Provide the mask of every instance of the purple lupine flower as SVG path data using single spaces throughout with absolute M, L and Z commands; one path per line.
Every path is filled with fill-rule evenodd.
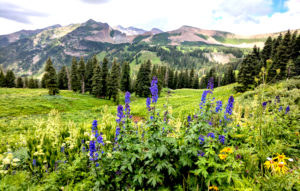
M 290 110 L 290 106 L 287 106 L 286 111 L 285 109 L 285 114 L 287 114 Z
M 211 77 L 208 82 L 207 89 L 209 89 L 213 91 L 214 85 L 214 79 L 215 78 Z
M 61 152 L 64 153 L 64 149 L 65 149 L 63 145 L 61 148 Z
M 212 126 L 212 122 L 210 120 L 208 124 L 211 126 Z
M 85 142 L 84 138 L 83 140 L 82 138 L 81 143 L 84 144 Z
M 204 144 L 204 142 L 205 140 L 203 135 L 200 135 L 198 139 L 199 139 L 200 143 L 200 144 Z
M 214 110 L 218 113 L 220 111 L 222 111 L 222 101 L 218 101 L 216 102 L 217 106 L 216 104 L 216 110 Z
M 204 157 L 203 156 L 206 154 L 202 151 L 198 151 L 198 156 Z
M 116 128 L 115 141 L 117 141 L 119 139 L 117 138 L 120 133 L 120 127 L 118 127 Z
M 276 96 L 275 101 L 276 99 L 275 103 L 280 103 L 280 97 L 278 96 Z
M 91 158 L 90 159 L 92 162 L 94 159 L 94 153 L 96 152 L 96 148 L 95 143 L 92 139 L 92 141 L 90 141 L 89 146 L 90 153 L 89 154 Z
M 219 139 L 220 143 L 224 144 L 225 142 L 225 136 L 223 135 L 219 135 Z
M 150 89 L 152 96 L 152 103 L 157 103 L 158 97 L 158 89 L 157 82 L 157 78 L 155 75 L 152 80 Z
M 167 117 L 168 113 L 167 109 L 164 113 L 164 122 L 167 122 L 168 123 L 167 119 L 168 115 Z
M 267 104 L 267 102 L 263 102 L 262 105 L 264 109 L 266 108 Z
M 152 116 L 150 116 L 150 119 L 153 120 L 155 118 Z
M 99 167 L 99 163 L 95 163 L 97 164 L 94 166 Z
M 279 108 L 279 112 L 281 112 L 283 108 L 282 107 L 281 105 Z
M 151 98 L 149 96 L 146 100 L 146 105 L 149 112 L 151 108 L 150 106 L 151 102 Z
M 92 129 L 95 130 L 96 130 L 97 126 L 97 120 L 94 120 L 92 124 Z
M 104 147 L 103 136 L 102 138 L 102 133 L 99 133 L 101 134 L 97 137 L 97 141 L 98 143 L 103 145 Z
M 129 102 L 130 104 L 130 99 L 131 95 L 130 92 L 127 91 L 125 94 L 125 114 L 128 116 L 130 116 L 130 107 Z
M 117 109 L 117 117 L 118 117 L 116 121 L 117 123 L 121 123 L 123 118 L 124 118 L 123 107 L 122 105 L 119 105 Z
M 34 166 L 36 166 L 36 159 L 33 159 L 32 164 Z
M 209 90 L 205 90 L 202 95 L 201 100 L 201 102 L 199 106 L 200 106 L 200 109 L 202 109 L 206 102 L 206 98 L 208 93 L 213 93 Z
M 207 137 L 215 138 L 215 136 L 213 132 L 209 133 L 208 132 Z
M 227 115 L 231 115 L 232 113 L 233 106 L 234 100 L 233 96 L 230 96 L 229 101 L 228 99 L 228 103 L 226 107 L 226 110 L 224 114 L 224 118 L 228 120 L 230 120 L 227 116 Z
M 82 147 L 82 152 L 85 152 L 86 150 L 85 146 Z

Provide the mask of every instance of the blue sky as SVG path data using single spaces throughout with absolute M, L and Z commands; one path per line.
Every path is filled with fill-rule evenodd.
M 300 29 L 300 0 L 195 0 L 16 0 L 12 1 L 8 0 L 0 0 L 0 25 L 6 27 L 1 27 L 0 34 L 5 34 L 17 31 L 23 29 L 34 29 L 41 28 L 56 24 L 67 25 L 73 23 L 82 23 L 89 19 L 107 23 L 112 26 L 121 25 L 125 27 L 133 26 L 142 28 L 149 30 L 154 27 L 160 28 L 165 31 L 174 30 L 184 25 L 188 25 L 204 29 L 222 30 L 243 35 L 247 35 L 282 31 L 289 29 Z

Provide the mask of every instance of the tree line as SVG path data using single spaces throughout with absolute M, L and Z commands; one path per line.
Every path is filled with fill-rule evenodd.
M 39 80 L 32 77 L 28 79 L 28 77 L 23 78 L 21 77 L 16 78 L 16 77 L 13 71 L 12 70 L 8 70 L 6 73 L 0 68 L 0 87 L 15 88 L 13 87 L 20 88 L 31 88 L 31 89 L 40 87 Z
M 288 30 L 283 36 L 281 33 L 278 37 L 273 39 L 270 37 L 267 39 L 262 50 L 261 50 L 255 46 L 254 47 L 251 53 L 246 56 L 242 61 L 238 76 L 238 80 L 239 85 L 235 90 L 243 92 L 249 89 L 252 89 L 256 86 L 263 82 L 274 82 L 295 76 L 300 75 L 300 35 L 297 35 L 297 32 L 292 33 Z

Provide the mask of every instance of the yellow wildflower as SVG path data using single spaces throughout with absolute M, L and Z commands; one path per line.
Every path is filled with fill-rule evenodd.
M 278 152 L 276 155 L 278 156 L 273 159 L 276 160 L 277 158 L 278 162 L 285 162 L 286 159 L 290 159 L 288 158 L 284 155 L 284 153 L 281 154 L 281 156 Z
M 286 163 L 282 162 L 279 162 L 275 170 L 275 172 L 281 173 L 285 173 L 288 169 L 286 166 Z
M 264 164 L 267 169 L 273 168 L 271 169 L 273 169 L 277 166 L 277 162 L 276 162 L 272 160 L 269 160 L 264 163 Z
M 0 156 L 0 162 L 3 158 L 3 155 L 1 153 Z
M 14 157 L 13 162 L 15 162 L 15 163 L 20 161 L 20 159 L 16 158 L 15 159 Z
M 211 186 L 210 185 L 209 190 L 218 191 L 219 191 L 218 187 L 216 186 Z
M 230 147 L 226 147 L 224 148 L 219 152 L 224 153 L 233 153 L 233 151 Z
M 225 160 L 226 159 L 228 155 L 226 154 L 220 154 L 218 155 L 221 160 Z
M 11 160 L 9 158 L 5 158 L 4 160 L 3 158 L 3 163 L 4 165 L 9 164 L 10 164 Z

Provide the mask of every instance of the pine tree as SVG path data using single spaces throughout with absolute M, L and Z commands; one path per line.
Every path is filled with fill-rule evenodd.
M 46 63 L 45 70 L 45 72 L 48 77 L 48 79 L 46 81 L 46 85 L 49 91 L 49 95 L 55 95 L 59 93 L 59 91 L 57 81 L 57 75 L 55 69 L 52 64 L 52 62 L 50 58 L 49 57 Z
M 32 89 L 35 88 L 35 85 L 33 77 L 32 76 L 29 80 L 28 88 Z
M 80 58 L 80 59 L 78 71 L 79 78 L 80 82 L 81 92 L 83 95 L 85 92 L 85 80 L 86 82 L 85 72 L 86 68 L 85 70 L 85 63 L 83 57 Z
M 286 67 L 291 55 L 290 45 L 291 35 L 289 30 L 284 36 L 284 37 L 281 41 L 280 45 L 277 48 L 276 53 L 274 57 L 272 71 L 273 69 L 273 73 L 277 70 L 279 69 L 280 71 L 279 75 L 277 75 L 276 79 L 280 80 L 286 77 Z
M 264 46 L 263 51 L 262 49 L 261 56 L 262 62 L 264 67 L 266 67 L 266 60 L 270 59 L 271 58 L 272 50 L 272 42 L 273 42 L 271 37 L 268 37 L 268 38 L 265 43 Z
M 48 76 L 45 74 L 47 73 L 45 73 L 42 78 L 41 82 L 41 86 L 42 88 L 46 88 L 46 80 L 48 80 Z M 27 78 L 27 83 L 26 87 L 28 88 L 29 86 L 29 82 Z M 25 80 L 25 85 L 26 83 L 26 78 Z
M 101 91 L 102 87 L 101 80 L 101 69 L 99 64 L 96 64 L 94 67 L 93 75 L 92 80 L 92 94 L 98 98 L 101 96 Z
M 25 88 L 28 88 L 29 84 L 28 77 L 26 75 L 24 82 Z
M 94 69 L 98 63 L 98 61 L 95 55 L 91 58 L 93 59 L 89 59 L 86 65 L 86 82 L 85 87 L 86 91 L 88 91 L 91 95 L 92 93 L 92 87 L 93 77 L 93 73 Z
M 227 66 L 225 71 L 223 80 L 222 85 L 225 85 L 230 84 L 235 82 L 235 77 L 233 67 L 234 66 L 230 65 L 228 66 Z
M 113 98 L 113 100 L 115 103 L 118 99 L 118 95 L 120 84 L 120 65 L 114 60 L 111 71 L 111 74 L 109 75 L 108 88 L 108 95 L 109 99 Z
M 37 79 L 34 80 L 34 85 L 35 87 L 33 88 L 39 88 L 39 80 Z
M 101 83 L 100 95 L 104 98 L 106 98 L 107 94 L 107 90 L 108 74 L 108 61 L 105 57 L 103 60 L 101 73 L 101 79 L 100 83 Z
M 244 59 L 241 64 L 241 67 L 238 76 L 238 83 L 242 86 L 238 86 L 236 89 L 237 91 L 242 92 L 243 92 L 254 87 L 255 81 L 254 79 L 255 77 L 254 73 L 255 75 L 254 68 L 255 68 L 253 62 L 251 53 L 244 58 Z
M 15 81 L 15 76 L 12 70 L 8 70 L 5 77 L 5 87 L 11 88 L 16 86 Z
M 194 77 L 193 84 L 193 89 L 199 89 L 199 78 L 197 73 Z
M 172 69 L 168 68 L 168 88 L 175 89 L 174 86 L 174 71 Z
M 125 92 L 128 91 L 130 91 L 130 86 L 131 82 L 130 75 L 130 67 L 129 63 L 125 62 L 123 65 L 122 69 L 122 73 L 120 85 L 120 89 Z
M 189 86 L 187 87 L 192 88 L 193 88 L 193 81 L 195 76 L 194 75 L 194 69 L 192 68 L 190 72 L 189 79 L 189 84 L 188 82 Z
M 80 90 L 80 80 L 78 74 L 78 66 L 77 61 L 75 57 L 72 58 L 71 74 L 71 87 L 74 92 L 78 92 L 76 91 Z
M 17 80 L 16 88 L 23 88 L 24 84 L 23 83 L 23 79 L 20 77 L 18 77 Z
M 0 67 L 0 87 L 4 87 L 5 85 L 5 77 L 4 73 Z
M 64 89 L 68 89 L 68 78 L 66 68 L 67 67 L 63 66 L 60 71 L 58 75 L 58 85 L 59 89 L 66 90 Z
M 178 71 L 176 70 L 173 83 L 173 87 L 174 89 L 178 89 L 178 80 L 179 82 L 178 77 Z
M 140 68 L 137 76 L 136 87 L 136 95 L 137 95 L 141 97 L 146 97 L 150 96 L 150 90 L 149 88 L 151 84 L 151 78 L 150 80 L 151 74 L 151 61 L 149 60 L 144 64 L 142 64 Z
M 280 32 L 280 34 L 275 40 L 275 37 L 272 44 L 272 48 L 271 59 L 274 60 L 275 55 L 277 51 L 277 48 L 280 44 L 282 40 L 282 35 Z

